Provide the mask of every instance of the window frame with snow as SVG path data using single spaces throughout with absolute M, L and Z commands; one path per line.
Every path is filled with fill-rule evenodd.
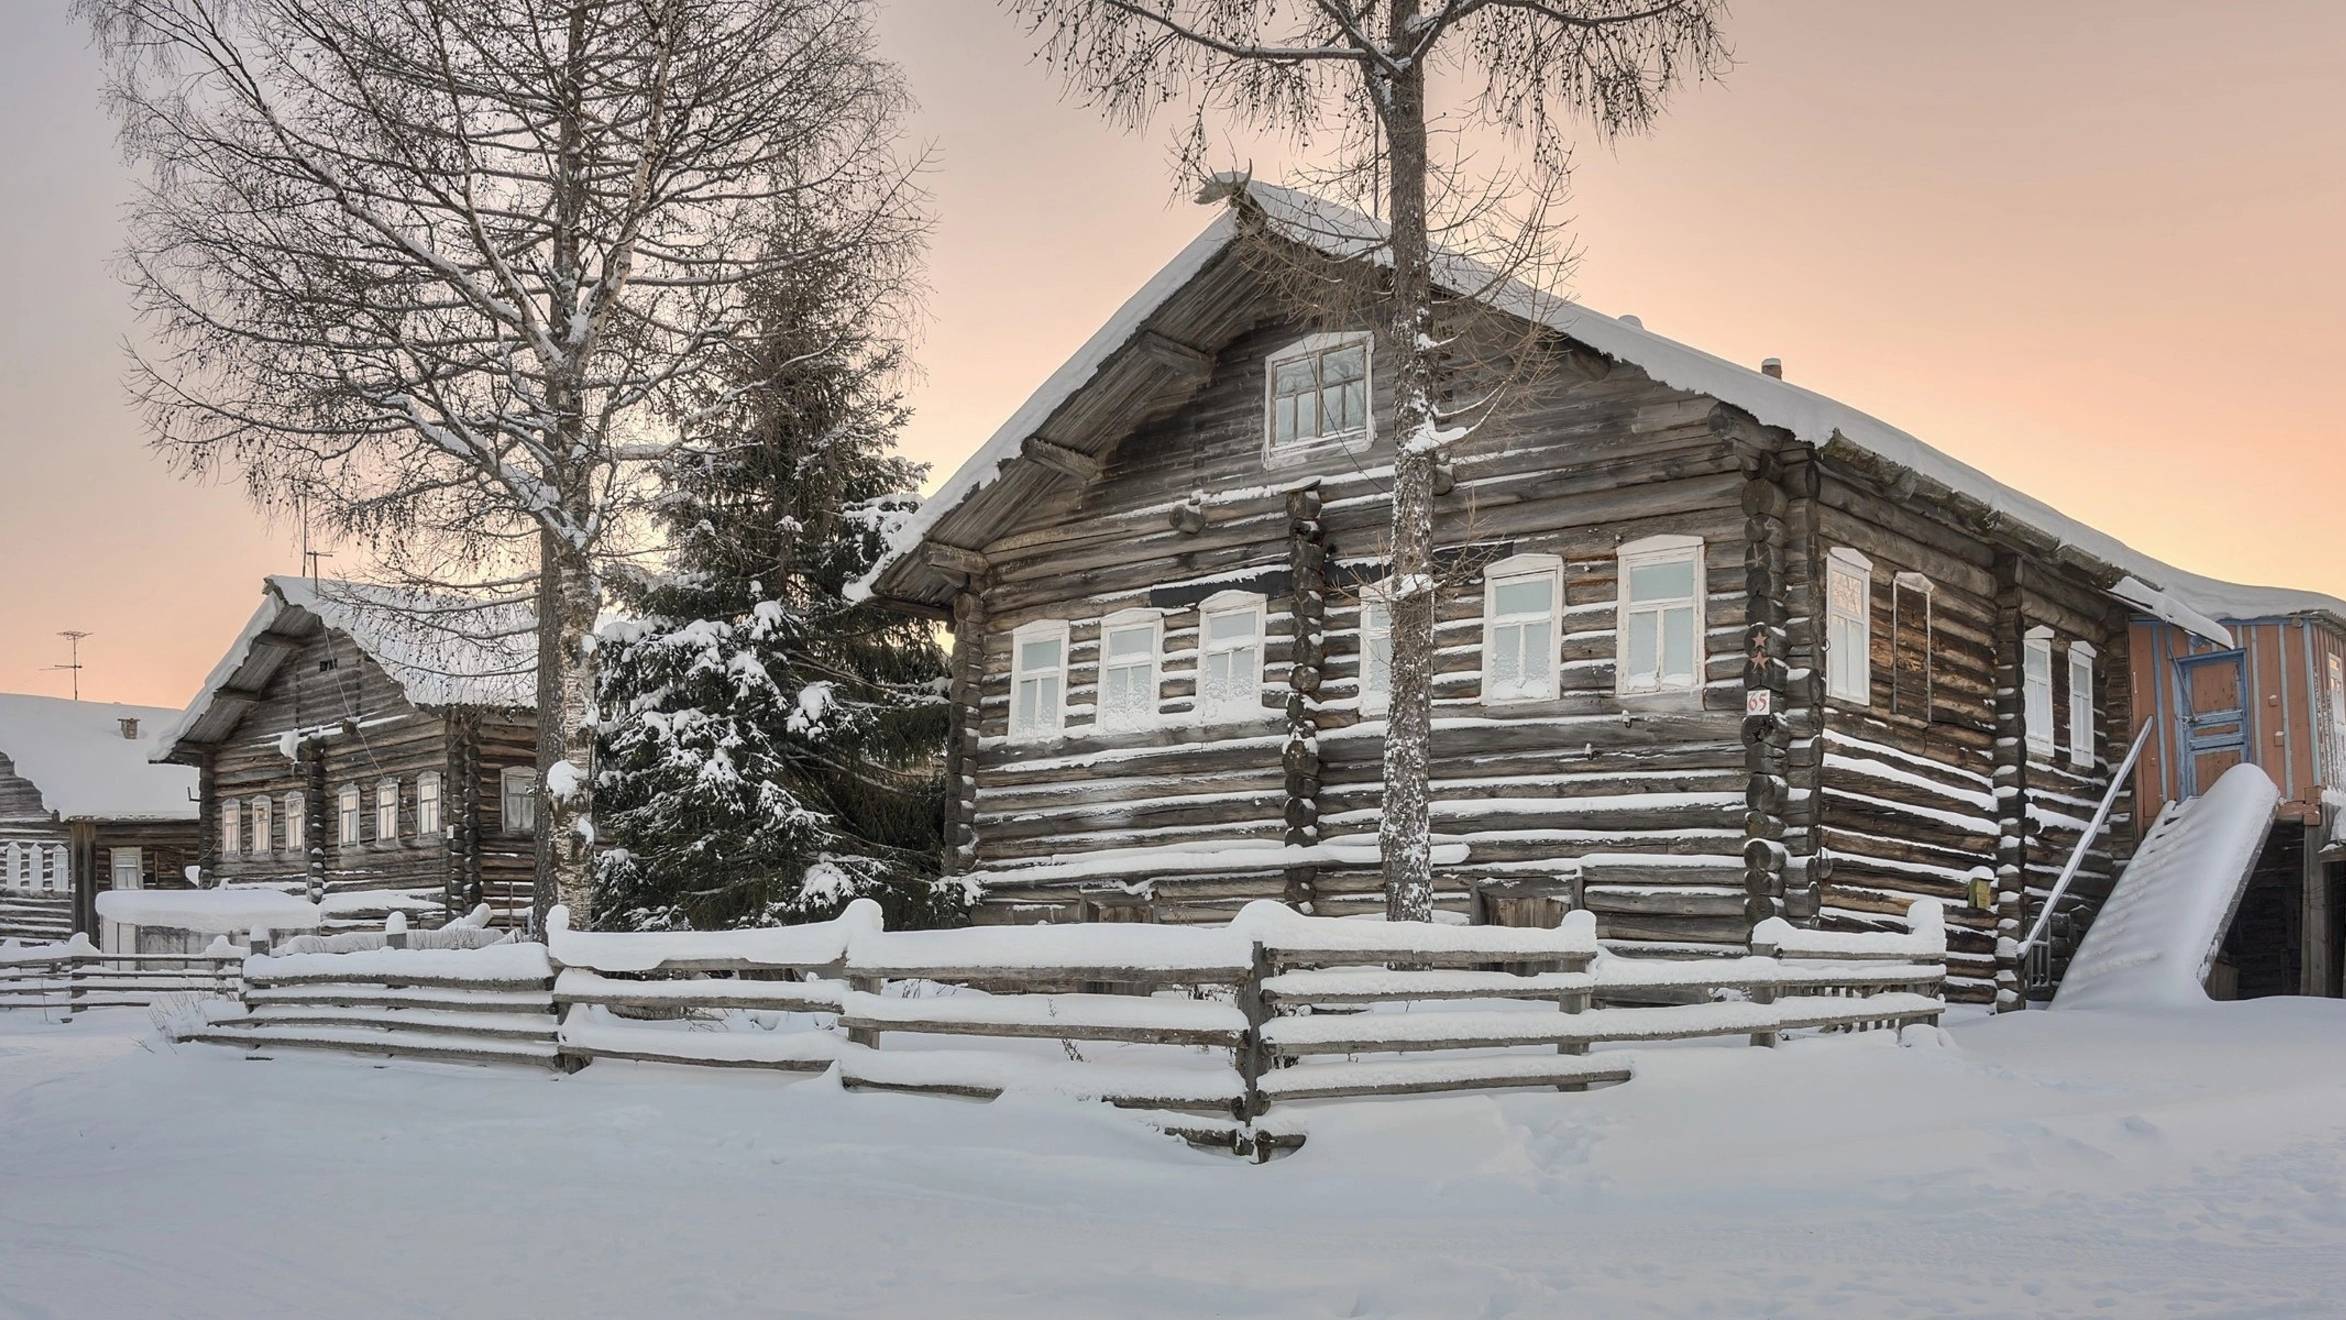
M 1006 713 L 1007 734 L 1013 741 L 1037 741 L 1058 737 L 1064 730 L 1067 711 L 1069 683 L 1070 624 L 1064 619 L 1032 621 L 1011 631 L 1009 707 Z M 1047 641 L 1056 644 L 1056 659 L 1049 664 L 1030 664 L 1027 654 L 1028 645 Z M 1028 683 L 1037 685 L 1031 716 L 1021 719 L 1023 691 Z M 1047 709 L 1043 696 L 1049 694 Z
M 2076 768 L 2091 768 L 2097 761 L 2098 724 L 2093 702 L 2098 652 L 2090 643 L 2079 641 L 2069 645 L 2067 657 L 2069 762 Z
M 1701 537 L 1683 534 L 1659 534 L 1623 544 L 1616 550 L 1617 591 L 1615 669 L 1617 697 L 1636 697 L 1701 691 L 1707 664 L 1706 617 L 1707 613 L 1706 546 Z M 1691 595 L 1639 600 L 1634 593 L 1635 570 L 1682 562 L 1690 566 Z M 1667 669 L 1668 617 L 1679 610 L 1689 612 L 1691 654 L 1688 673 L 1676 676 Z M 1655 620 L 1655 673 L 1633 676 L 1629 660 L 1634 619 L 1651 615 Z
M 444 825 L 443 796 L 443 780 L 440 771 L 433 770 L 420 773 L 416 781 L 416 838 L 427 841 L 442 832 Z
M 252 839 L 250 851 L 252 855 L 265 856 L 272 854 L 274 850 L 271 823 L 272 812 L 270 797 L 266 793 L 253 795 L 245 804 L 245 812 Z
M 1827 699 L 1871 708 L 1872 575 L 1872 560 L 1851 547 L 1836 546 L 1828 553 L 1826 565 L 1827 663 Z M 1843 600 L 1842 587 L 1854 583 L 1855 601 Z
M 243 804 L 239 799 L 227 798 L 220 801 L 217 844 L 219 855 L 224 858 L 239 857 L 243 852 L 243 824 L 242 820 Z
M 2054 633 L 2050 627 L 2039 625 L 2024 632 L 2022 651 L 2023 718 L 2026 730 L 2025 744 L 2030 752 L 2050 758 L 2055 752 L 2058 743 L 2053 692 L 2053 667 Z
M 1102 731 L 1127 732 L 1150 729 L 1159 723 L 1163 654 L 1163 616 L 1161 611 L 1140 606 L 1111 612 L 1101 620 L 1097 650 L 1095 693 L 1095 722 Z M 1130 710 L 1120 707 L 1112 697 L 1112 676 L 1136 670 L 1142 671 L 1136 686 L 1143 698 Z M 1145 654 L 1118 659 L 1114 654 L 1114 644 L 1120 635 L 1145 634 Z
M 1363 588 L 1359 600 L 1358 613 L 1357 681 L 1361 713 L 1373 715 L 1388 713 L 1390 708 L 1393 646 L 1391 601 L 1380 586 Z
M 306 852 L 306 793 L 302 790 L 290 790 L 283 795 L 282 804 L 285 823 L 285 851 L 298 856 Z
M 1320 452 L 1360 449 L 1373 440 L 1373 336 L 1366 331 L 1316 333 L 1279 348 L 1265 357 L 1264 459 L 1267 467 L 1300 462 Z M 1349 419 L 1354 401 L 1347 386 L 1357 386 L 1360 425 L 1333 430 L 1318 429 L 1326 414 L 1321 404 L 1333 388 Z M 1325 368 L 1328 359 L 1358 349 L 1360 370 L 1357 379 L 1328 380 Z M 1312 378 L 1307 386 L 1282 392 L 1281 369 L 1309 363 Z M 1314 430 L 1307 435 L 1301 432 L 1300 416 L 1305 398 L 1311 401 Z M 1293 399 L 1289 436 L 1280 438 L 1281 403 Z
M 1196 710 L 1199 721 L 1206 724 L 1229 724 L 1260 720 L 1266 715 L 1261 699 L 1267 640 L 1267 598 L 1260 593 L 1226 590 L 1208 597 L 1198 605 Z M 1225 654 L 1234 656 L 1249 652 L 1245 683 L 1237 682 L 1239 662 L 1233 660 L 1229 666 L 1232 685 L 1243 689 L 1243 694 L 1216 696 L 1210 681 L 1215 657 Z M 1243 618 L 1252 621 L 1251 635 L 1219 642 L 1213 636 L 1216 619 Z
M 362 842 L 363 819 L 363 790 L 359 784 L 353 782 L 342 785 L 337 791 L 336 841 L 337 845 L 355 845 Z
M 1559 698 L 1563 603 L 1563 562 L 1556 554 L 1532 553 L 1513 555 L 1485 567 L 1481 651 L 1481 702 L 1488 706 L 1554 701 Z M 1514 684 L 1502 690 L 1496 680 L 1501 630 L 1513 632 L 1519 671 L 1528 646 L 1538 646 L 1545 663 L 1541 674 L 1528 680 L 1520 671 Z M 1546 587 L 1547 601 L 1543 609 L 1501 609 L 1501 595 L 1507 588 L 1532 583 Z
M 375 828 L 375 842 L 382 844 L 396 843 L 399 838 L 400 781 L 397 777 L 388 776 L 378 779 L 375 785 L 373 812 Z
M 506 835 L 534 835 L 536 829 L 537 803 L 537 772 L 533 766 L 507 766 L 499 771 L 499 830 Z

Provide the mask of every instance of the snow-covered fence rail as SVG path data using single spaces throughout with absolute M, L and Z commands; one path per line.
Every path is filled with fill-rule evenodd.
M 836 1072 L 846 1086 L 990 1098 L 1016 1089 L 1252 1123 L 1277 1104 L 1310 1099 L 1534 1086 L 1576 1089 L 1630 1078 L 1628 1054 L 1592 1052 L 1598 1046 L 1736 1035 L 1770 1046 L 1787 1030 L 1865 1028 L 1938 1018 L 1946 944 L 1936 903 L 1916 904 L 1907 933 L 1840 935 L 1763 925 L 1749 958 L 1678 960 L 1611 957 L 1599 947 L 1589 913 L 1572 913 L 1558 929 L 1392 923 L 1304 916 L 1274 903 L 1253 904 L 1225 927 L 1094 924 L 890 933 L 867 905 L 821 925 L 746 932 L 635 934 L 572 932 L 558 915 L 551 934 L 563 1058 L 578 1065 L 598 1058 Z M 763 1029 L 701 1031 L 685 1018 L 747 1015 Z
M 244 954 L 221 949 L 197 954 L 102 954 L 85 935 L 76 934 L 67 941 L 24 946 L 0 942 L 0 1009 L 17 1008 L 61 1009 L 71 1012 L 101 1007 L 143 1007 L 176 995 L 233 995 Z

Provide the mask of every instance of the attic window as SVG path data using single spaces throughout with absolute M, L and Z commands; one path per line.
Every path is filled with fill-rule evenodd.
M 329 655 L 320 659 L 317 664 L 318 672 L 324 672 L 338 669 L 338 658 Z
M 1370 435 L 1370 335 L 1358 332 L 1312 335 L 1272 354 L 1266 364 L 1266 462 L 1292 461 L 1320 448 L 1364 444 Z

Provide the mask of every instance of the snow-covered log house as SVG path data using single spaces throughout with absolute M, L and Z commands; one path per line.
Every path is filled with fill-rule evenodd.
M 99 929 L 93 915 L 94 894 L 107 888 L 159 888 L 185 885 L 183 869 L 193 859 L 197 833 L 196 776 L 183 768 L 149 764 L 160 731 L 179 714 L 174 710 L 23 694 L 0 694 L 0 937 L 47 942 L 85 931 L 115 952 L 115 932 Z
M 2017 935 L 2101 804 L 2130 731 L 2129 623 L 2146 611 L 2221 633 L 2161 590 L 2156 563 L 1872 417 L 1761 369 L 1728 363 L 1648 330 L 1445 261 L 1442 284 L 1469 290 L 1538 357 L 1447 463 L 1435 535 L 1450 566 L 1438 606 L 1433 808 L 1442 906 L 1490 921 L 1584 905 L 1615 948 L 1681 952 L 1733 950 L 1767 916 L 1859 929 L 1890 926 L 1916 895 L 1949 901 L 1956 997 L 2018 999 Z M 1324 325 L 1299 314 L 1266 268 L 1376 260 L 1377 231 L 1364 217 L 1287 190 L 1251 183 L 895 532 L 864 589 L 953 627 L 950 867 L 984 883 L 983 920 L 1210 920 L 1267 895 L 1322 913 L 1368 912 L 1380 903 L 1375 838 L 1382 763 L 1380 553 L 1389 520 L 1386 347 L 1367 326 Z M 2067 902 L 2080 928 L 2133 843 L 2132 813 L 2120 792 Z
M 526 607 L 494 606 L 402 588 L 277 576 L 266 579 L 262 603 L 188 706 L 163 734 L 157 758 L 197 768 L 201 820 L 199 861 L 209 884 L 267 886 L 311 894 L 344 920 L 378 924 L 390 910 L 428 921 L 487 902 L 502 921 L 525 917 L 531 901 L 538 785 L 534 768 L 535 629 Z

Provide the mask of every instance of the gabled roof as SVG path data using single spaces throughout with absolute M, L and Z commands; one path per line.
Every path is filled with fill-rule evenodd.
M 526 604 L 485 603 L 451 593 L 282 575 L 265 579 L 263 601 L 188 706 L 159 738 L 154 759 L 170 759 L 186 744 L 207 744 L 226 736 L 294 648 L 323 627 L 342 634 L 398 684 L 409 701 L 419 708 L 535 709 L 536 647 L 534 613 Z
M 1985 520 L 2028 533 L 2049 551 L 2102 569 L 2116 596 L 2146 612 L 2228 645 L 2220 617 L 2244 617 L 2241 606 L 2289 603 L 2346 619 L 2346 602 L 2315 594 L 2240 587 L 2184 573 L 1930 446 L 1916 437 L 1849 405 L 1512 280 L 1501 280 L 1468 258 L 1437 253 L 1435 281 L 1453 291 L 1477 290 L 1488 305 L 1538 324 L 1677 389 L 1718 399 L 1820 451 L 1910 475 L 1921 491 Z M 888 550 L 850 593 L 911 600 L 920 593 L 918 549 L 949 516 L 996 484 L 1048 422 L 1147 332 L 1154 320 L 1240 239 L 1242 213 L 1259 217 L 1272 233 L 1337 260 L 1387 260 L 1381 224 L 1358 212 L 1297 191 L 1231 176 L 1212 195 L 1232 203 L 1138 292 L 915 512 L 891 529 Z
M 150 764 L 166 727 L 181 713 L 172 709 L 74 700 L 26 694 L 0 694 L 0 751 L 13 763 L 16 773 L 39 789 L 44 805 L 63 819 L 130 820 L 194 820 L 198 812 L 193 796 L 198 781 L 192 768 Z M 136 737 L 124 737 L 124 720 L 135 721 Z

